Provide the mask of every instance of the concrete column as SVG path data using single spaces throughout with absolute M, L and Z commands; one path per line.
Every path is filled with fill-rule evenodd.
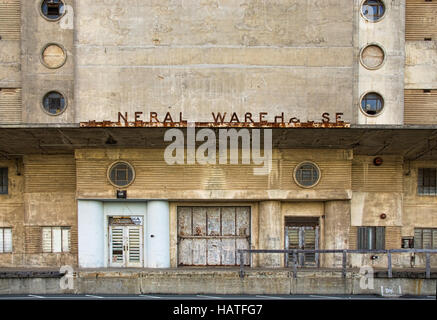
M 149 201 L 147 207 L 146 239 L 147 241 L 147 267 L 154 268 L 170 268 L 170 250 L 169 217 L 169 205 L 167 201 Z
M 351 221 L 351 203 L 348 199 L 347 201 L 327 201 L 325 205 L 324 234 L 324 249 L 348 249 L 349 236 Z M 342 263 L 342 254 L 322 254 L 322 266 L 331 267 L 341 267 Z
M 103 225 L 104 221 L 103 216 L 103 203 L 99 201 L 78 200 L 78 252 L 79 266 L 82 268 L 97 268 L 104 267 L 104 229 Z
M 279 249 L 283 249 L 283 237 L 282 226 L 281 201 L 263 201 L 259 203 L 259 223 L 258 227 L 259 231 L 259 243 L 258 248 L 268 250 Z M 281 267 L 283 264 L 283 254 L 259 254 L 259 267 Z

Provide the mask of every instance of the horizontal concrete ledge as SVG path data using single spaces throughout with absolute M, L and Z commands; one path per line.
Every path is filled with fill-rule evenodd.
M 237 268 L 226 270 L 208 270 L 204 269 L 190 270 L 157 269 L 153 270 L 78 270 L 72 279 L 73 289 L 61 289 L 61 282 L 66 283 L 65 278 L 0 278 L 0 294 L 123 294 L 291 294 L 351 294 L 380 295 L 387 292 L 393 295 L 434 295 L 436 291 L 436 279 L 378 278 L 373 279 L 373 285 L 365 281 L 355 272 L 348 272 L 346 278 L 341 278 L 341 272 L 299 272 L 297 278 L 293 278 L 292 271 L 283 269 L 279 270 L 247 270 L 245 278 L 240 278 Z
M 64 274 L 57 271 L 0 271 L 0 279 L 11 278 L 59 278 L 63 276 Z
M 274 200 L 286 200 L 317 201 L 348 200 L 352 199 L 352 190 L 348 189 L 338 190 L 333 189 L 327 190 L 261 190 L 257 189 L 251 190 L 172 190 L 166 189 L 164 195 L 162 190 L 133 190 L 128 192 L 129 200 L 154 199 L 176 201 L 183 201 L 188 199 L 191 201 L 209 201 L 214 200 L 218 201 L 223 200 L 244 201 L 255 200 L 253 201 Z M 77 196 L 78 200 L 98 200 L 103 201 L 116 199 L 114 192 L 106 192 L 94 193 L 80 192 Z

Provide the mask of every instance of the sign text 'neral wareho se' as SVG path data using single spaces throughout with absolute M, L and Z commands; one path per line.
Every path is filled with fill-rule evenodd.
M 318 121 L 308 120 L 303 122 L 298 118 L 294 116 L 288 118 L 283 112 L 279 115 L 273 117 L 274 121 L 268 121 L 269 112 L 260 112 L 256 114 L 249 112 L 239 115 L 235 112 L 231 113 L 211 112 L 211 122 L 195 122 L 195 127 L 216 127 L 277 128 L 349 128 L 350 124 L 342 120 L 343 113 L 339 113 L 331 114 L 327 112 L 323 113 Z M 100 121 L 92 120 L 80 123 L 80 127 L 166 127 L 170 128 L 187 127 L 191 121 L 186 119 L 181 111 L 177 116 L 169 112 L 160 115 L 156 112 L 145 113 L 140 111 L 129 114 L 128 112 L 118 112 L 117 121 L 106 120 Z

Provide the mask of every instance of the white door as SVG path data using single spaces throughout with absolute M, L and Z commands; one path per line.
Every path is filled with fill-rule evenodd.
M 142 241 L 142 226 L 127 226 L 125 230 L 127 234 L 126 241 L 126 250 L 127 248 L 126 257 L 127 258 L 126 265 L 128 267 L 142 267 L 142 246 L 143 248 Z
M 142 226 L 110 226 L 110 267 L 142 267 L 143 255 Z

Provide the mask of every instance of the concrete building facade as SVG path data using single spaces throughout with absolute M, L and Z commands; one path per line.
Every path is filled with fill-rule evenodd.
M 436 130 L 437 122 L 436 1 L 417 0 L 278 0 L 269 2 L 254 0 L 163 1 L 105 0 L 0 0 L 0 165 L 2 176 L 0 200 L 0 267 L 58 267 L 66 264 L 81 268 L 172 268 L 198 266 L 211 267 L 240 265 L 237 249 L 370 249 L 437 248 Z M 267 175 L 254 175 L 257 164 L 188 163 L 171 165 L 165 161 L 165 130 L 187 127 L 186 121 L 196 122 L 197 132 L 206 127 L 217 133 L 228 128 L 273 130 L 272 168 Z M 290 257 L 279 254 L 245 255 L 245 264 L 254 267 L 287 267 Z M 342 265 L 342 255 L 305 254 L 299 257 L 300 266 L 338 267 Z M 370 254 L 349 256 L 348 266 L 387 266 L 384 255 L 374 260 Z M 400 254 L 393 258 L 395 268 L 424 266 L 422 255 Z

